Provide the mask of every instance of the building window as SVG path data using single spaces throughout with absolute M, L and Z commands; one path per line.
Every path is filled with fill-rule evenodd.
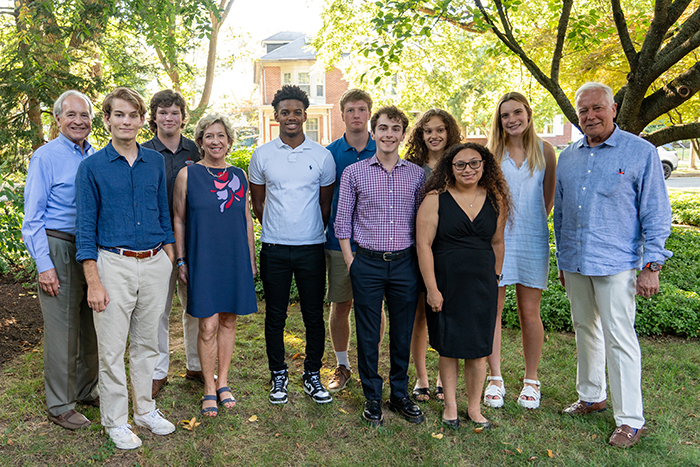
M 308 118 L 306 124 L 306 128 L 305 133 L 308 138 L 315 142 L 319 142 L 319 123 L 318 118 Z
M 321 84 L 317 84 L 316 89 L 316 96 L 319 97 L 323 97 L 324 95 L 324 86 Z
M 310 74 L 307 72 L 301 72 L 299 73 L 298 74 L 298 84 L 301 89 L 309 95 L 311 90 L 310 87 Z
M 290 73 L 284 73 L 283 76 L 283 84 L 292 84 L 292 74 Z

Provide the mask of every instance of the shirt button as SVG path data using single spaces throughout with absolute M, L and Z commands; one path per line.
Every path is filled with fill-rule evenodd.
M 581 188 L 584 190 L 586 190 L 586 187 Z
M 580 205 L 577 207 L 580 209 L 583 207 Z
M 389 224 L 393 224 L 393 220 L 389 222 L 391 223 Z
M 393 206 L 389 206 L 390 209 L 393 209 Z
M 390 238 L 390 240 L 393 240 L 393 238 Z
M 137 225 L 140 225 L 140 222 L 137 222 Z
M 389 190 L 389 193 L 393 193 L 393 190 Z
M 592 171 L 590 170 L 586 171 L 589 173 Z

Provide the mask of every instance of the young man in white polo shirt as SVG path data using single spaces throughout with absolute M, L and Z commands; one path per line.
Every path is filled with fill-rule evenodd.
M 303 378 L 304 390 L 316 403 L 329 403 L 333 399 L 319 380 L 325 341 L 325 326 L 323 316 L 323 299 L 325 280 L 324 228 L 329 218 L 335 179 L 335 164 L 330 151 L 305 137 L 303 127 L 309 102 L 307 95 L 297 86 L 285 85 L 275 95 L 272 102 L 275 119 L 279 124 L 280 137 L 257 148 L 252 155 L 249 167 L 250 189 L 254 213 L 262 224 L 260 270 L 266 301 L 265 335 L 272 387 L 268 398 L 272 404 L 285 404 L 288 400 L 287 388 L 288 377 L 283 336 L 286 320 L 292 276 L 294 275 L 300 298 L 301 310 L 306 329 L 306 355 Z

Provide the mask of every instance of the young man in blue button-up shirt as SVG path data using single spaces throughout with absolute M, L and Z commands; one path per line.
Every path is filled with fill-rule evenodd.
M 98 341 L 101 424 L 119 449 L 133 449 L 141 446 L 141 440 L 132 432 L 128 423 L 128 396 L 124 359 L 127 337 L 130 343 L 130 370 L 134 404 L 134 422 L 151 430 L 154 434 L 165 435 L 173 432 L 175 428 L 156 408 L 152 396 L 152 375 L 158 359 L 158 323 L 164 309 L 174 256 L 174 239 L 170 222 L 163 155 L 136 144 L 136 136 L 145 119 L 146 107 L 142 97 L 136 91 L 121 87 L 106 96 L 102 106 L 105 124 L 113 137 L 109 144 L 80 164 L 76 180 L 77 196 L 77 261 L 82 262 L 88 287 L 88 304 L 92 308 Z
M 567 148 L 559 158 L 555 196 L 554 223 L 560 280 L 565 287 L 570 301 L 578 355 L 577 388 L 579 399 L 563 411 L 569 415 L 583 415 L 605 409 L 607 400 L 605 370 L 607 360 L 612 402 L 617 427 L 609 441 L 612 446 L 626 448 L 638 443 L 644 423 L 641 383 L 641 354 L 635 328 L 635 294 L 649 297 L 658 292 L 660 267 L 672 253 L 663 247 L 670 233 L 671 210 L 659 157 L 654 146 L 640 138 L 619 129 L 614 123 L 616 109 L 611 88 L 599 83 L 586 83 L 576 92 L 575 103 L 584 137 Z
M 98 405 L 97 388 L 98 369 L 97 346 L 92 313 L 87 303 L 86 284 L 82 269 L 76 261 L 75 228 L 76 217 L 75 196 L 75 177 L 79 164 L 94 151 L 87 138 L 91 130 L 93 107 L 88 97 L 77 91 L 65 91 L 54 103 L 54 113 L 60 132 L 58 137 L 36 150 L 30 162 L 25 187 L 25 212 L 22 230 L 24 242 L 37 267 L 39 288 L 39 298 L 44 320 L 44 377 L 49 420 L 67 429 L 75 429 L 90 426 L 89 420 L 75 409 L 77 401 L 91 405 Z

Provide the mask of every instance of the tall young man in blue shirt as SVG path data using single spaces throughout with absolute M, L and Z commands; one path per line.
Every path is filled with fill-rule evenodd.
M 626 449 L 639 441 L 644 425 L 641 380 L 641 353 L 635 329 L 635 294 L 649 297 L 658 292 L 660 267 L 672 253 L 663 247 L 670 233 L 671 210 L 659 157 L 654 146 L 641 138 L 619 129 L 613 121 L 617 109 L 611 88 L 599 83 L 586 83 L 575 93 L 575 103 L 584 137 L 567 148 L 559 158 L 555 196 L 554 224 L 560 282 L 565 286 L 570 303 L 578 356 L 577 383 L 578 400 L 563 410 L 565 414 L 580 415 L 605 410 L 607 402 L 605 368 L 607 364 L 616 427 L 608 443 L 613 446 Z
M 77 261 L 82 262 L 88 287 L 88 304 L 92 310 L 98 340 L 100 407 L 102 425 L 118 449 L 133 449 L 141 446 L 141 440 L 132 432 L 128 423 L 128 392 L 124 359 L 127 337 L 129 341 L 130 372 L 134 407 L 134 422 L 151 430 L 154 434 L 165 435 L 174 432 L 174 425 L 162 417 L 152 398 L 152 376 L 158 357 L 158 323 L 164 308 L 174 258 L 173 237 L 169 214 L 163 157 L 157 152 L 143 148 L 136 143 L 136 136 L 145 120 L 146 106 L 141 96 L 131 89 L 120 87 L 106 96 L 102 106 L 105 124 L 113 137 L 106 147 L 80 163 L 76 179 L 77 199 Z
M 76 401 L 99 406 L 97 391 L 98 369 L 97 346 L 92 313 L 87 303 L 86 284 L 82 269 L 76 261 L 75 228 L 76 215 L 75 198 L 75 176 L 80 162 L 95 151 L 87 140 L 91 130 L 93 107 L 88 97 L 77 91 L 71 90 L 63 93 L 54 103 L 54 115 L 60 131 L 59 136 L 38 149 L 31 158 L 25 186 L 25 212 L 22 230 L 24 242 L 37 267 L 39 288 L 39 298 L 44 320 L 44 377 L 49 420 L 67 429 L 75 429 L 89 426 L 90 421 L 75 409 Z
M 187 122 L 186 101 L 180 93 L 167 88 L 154 94 L 149 105 L 149 127 L 156 136 L 144 143 L 142 147 L 157 150 L 164 158 L 171 222 L 173 218 L 173 195 L 175 179 L 181 169 L 200 160 L 200 156 L 195 142 L 183 136 L 181 132 Z M 164 311 L 159 324 L 158 336 L 160 356 L 153 375 L 152 398 L 156 397 L 162 386 L 166 383 L 169 366 L 169 317 L 172 307 L 172 298 L 177 283 L 177 291 L 183 310 L 182 320 L 186 358 L 186 371 L 185 378 L 203 382 L 201 366 L 197 349 L 198 319 L 186 313 L 187 293 L 187 286 L 179 280 L 177 268 L 173 268 Z

